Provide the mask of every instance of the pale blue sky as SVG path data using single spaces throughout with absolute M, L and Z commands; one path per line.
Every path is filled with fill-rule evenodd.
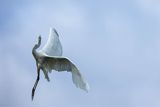
M 104 0 L 83 0 L 79 1 L 73 0 L 54 0 L 36 1 L 30 0 L 26 1 L 14 0 L 5 0 L 0 2 L 0 69 L 0 107 L 52 107 L 50 106 L 59 107 L 140 107 L 160 107 L 160 23 L 160 1 L 156 0 Z M 31 101 L 31 90 L 36 78 L 36 68 L 35 61 L 31 53 L 32 48 L 36 42 L 38 35 L 42 34 L 42 46 L 47 41 L 50 26 L 56 28 L 60 36 L 63 47 L 64 56 L 69 57 L 77 66 L 79 68 L 90 84 L 91 89 L 88 94 L 73 85 L 70 73 L 64 72 L 53 72 L 50 76 L 51 82 L 48 83 L 44 78 L 42 73 L 40 81 L 37 88 L 34 101 Z

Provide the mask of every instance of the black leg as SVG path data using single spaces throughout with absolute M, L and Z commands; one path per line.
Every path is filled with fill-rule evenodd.
M 37 73 L 38 73 L 36 81 L 33 88 L 32 89 L 32 99 L 33 101 L 35 91 L 38 83 L 39 81 L 40 76 L 39 78 L 40 74 L 40 69 L 37 68 Z

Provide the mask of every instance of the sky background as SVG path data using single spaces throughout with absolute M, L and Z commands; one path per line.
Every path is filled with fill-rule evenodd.
M 160 107 L 160 29 L 160 0 L 80 0 L 34 0 L 1 0 L 0 3 L 0 107 L 71 107 Z M 31 51 L 37 40 L 38 35 L 42 34 L 42 43 L 41 47 L 44 45 L 48 37 L 50 27 L 56 28 L 60 36 L 60 39 L 63 46 L 63 55 L 71 59 L 78 67 L 89 83 L 91 88 L 89 94 L 75 87 L 73 83 L 72 84 L 71 74 L 66 72 L 54 72 L 49 75 L 51 81 L 47 83 L 41 71 L 41 78 L 36 91 L 34 101 L 31 101 L 31 91 L 37 76 L 35 61 L 32 55 Z

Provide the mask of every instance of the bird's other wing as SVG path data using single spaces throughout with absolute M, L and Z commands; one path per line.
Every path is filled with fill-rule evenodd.
M 87 82 L 83 77 L 77 67 L 67 58 L 59 56 L 53 56 L 55 57 L 49 56 L 44 56 L 43 69 L 45 69 L 47 71 L 55 70 L 58 71 L 67 71 L 72 73 L 72 78 L 73 82 L 76 86 L 77 87 L 82 89 L 88 92 L 89 90 L 89 86 Z
M 44 47 L 39 51 L 50 56 L 62 56 L 62 47 L 61 43 L 59 39 L 59 36 L 57 32 L 54 28 L 50 28 L 50 32 L 49 37 L 46 44 L 45 43 Z

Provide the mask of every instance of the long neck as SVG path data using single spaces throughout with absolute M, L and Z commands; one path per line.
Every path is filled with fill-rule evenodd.
M 36 50 L 36 49 L 40 47 L 41 43 L 41 39 L 40 38 L 37 45 L 36 43 L 32 50 L 32 53 L 35 58 L 36 58 L 37 53 Z

